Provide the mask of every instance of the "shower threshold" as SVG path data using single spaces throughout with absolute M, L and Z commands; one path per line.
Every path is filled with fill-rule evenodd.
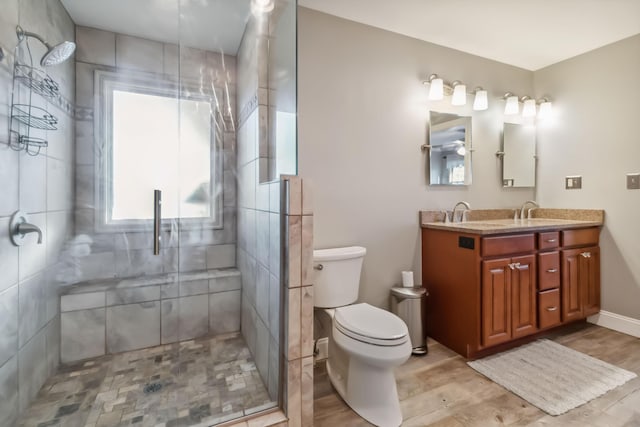
M 27 427 L 62 426 L 162 426 L 167 427 L 213 425 L 274 407 L 278 404 L 271 399 L 241 334 L 233 333 L 181 342 L 95 358 L 61 366 L 57 374 L 47 380 L 36 398 L 22 416 L 18 425 Z

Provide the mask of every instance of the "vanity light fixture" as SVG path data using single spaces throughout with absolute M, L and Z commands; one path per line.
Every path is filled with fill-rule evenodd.
M 480 111 L 488 109 L 488 92 L 480 87 L 477 87 L 474 91 L 475 96 L 473 106 L 473 110 Z
M 429 92 L 429 100 L 442 100 L 444 96 L 444 84 L 443 79 L 437 76 L 437 74 L 431 74 L 427 82 L 423 82 L 426 84 L 428 83 L 430 85 Z
M 523 103 L 523 107 L 522 114 L 523 117 L 535 117 L 536 113 L 536 100 L 528 96 L 524 96 L 520 99 Z
M 466 104 L 466 85 L 461 82 L 457 80 L 451 83 L 452 88 L 453 86 L 453 94 L 451 104 L 455 106 L 461 106 Z
M 514 115 L 519 113 L 519 101 L 517 96 L 510 92 L 507 92 L 503 97 L 506 101 L 504 112 L 505 115 Z
M 539 118 L 545 118 L 550 116 L 552 112 L 552 103 L 549 99 L 545 98 L 542 98 L 538 100 L 539 106 Z

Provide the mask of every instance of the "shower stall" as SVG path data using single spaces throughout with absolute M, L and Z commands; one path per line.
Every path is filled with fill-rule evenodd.
M 286 241 L 281 175 L 296 175 L 296 0 L 47 0 L 8 0 L 0 25 L 0 179 L 7 184 L 0 195 L 0 387 L 0 425 L 105 425 L 213 425 L 283 407 L 284 350 Z

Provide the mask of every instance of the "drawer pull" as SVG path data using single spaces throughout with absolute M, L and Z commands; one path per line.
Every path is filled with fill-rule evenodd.
M 549 243 L 553 243 L 557 242 L 557 239 L 547 239 L 546 242 Z
M 520 263 L 518 262 L 516 263 L 514 263 L 508 264 L 509 268 L 512 270 L 518 269 L 520 267 Z
M 552 269 L 548 269 L 547 272 L 548 273 L 554 273 L 558 272 L 558 269 L 554 268 L 550 268 Z
M 591 253 L 589 252 L 584 252 L 580 254 L 582 255 L 580 256 L 583 256 L 585 258 L 589 258 L 591 257 Z
M 557 306 L 553 306 L 551 307 L 547 307 L 546 310 L 550 312 L 556 311 L 558 308 Z

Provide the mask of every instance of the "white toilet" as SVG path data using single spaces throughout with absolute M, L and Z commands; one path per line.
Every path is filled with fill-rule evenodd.
M 327 371 L 332 384 L 347 404 L 357 413 L 372 424 L 383 427 L 395 427 L 403 423 L 393 369 L 406 361 L 410 356 L 412 348 L 406 324 L 396 315 L 365 303 L 352 304 L 357 300 L 362 263 L 367 250 L 361 246 L 314 250 L 315 285 L 314 290 L 314 306 L 325 309 L 333 321 L 329 340 Z

